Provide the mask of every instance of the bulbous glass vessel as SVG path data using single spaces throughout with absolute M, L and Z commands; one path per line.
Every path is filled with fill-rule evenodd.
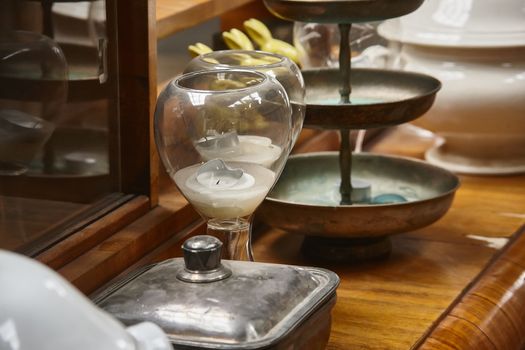
M 305 85 L 302 75 L 298 66 L 288 58 L 284 56 L 261 51 L 239 50 L 224 50 L 222 51 L 216 51 L 198 56 L 191 60 L 185 69 L 185 73 L 202 70 L 225 69 L 230 69 L 234 68 L 258 71 L 269 75 L 280 82 L 288 95 L 292 108 L 293 141 L 292 146 L 295 142 L 302 128 L 306 108 L 304 100 L 305 96 Z
M 250 242 L 250 219 L 257 206 L 261 203 L 280 175 L 291 148 L 292 132 L 291 118 L 292 110 L 286 93 L 281 84 L 269 76 L 259 72 L 244 70 L 230 69 L 193 72 L 181 76 L 171 81 L 159 96 L 155 113 L 155 136 L 159 154 L 169 174 L 181 192 L 208 223 L 208 233 L 217 237 L 224 243 L 224 258 L 239 260 L 253 260 Z
M 30 163 L 42 148 L 55 129 L 55 124 L 67 99 L 67 82 L 68 68 L 64 54 L 56 42 L 45 36 L 37 33 L 24 31 L 9 31 L 0 33 L 0 175 L 19 175 L 25 172 Z

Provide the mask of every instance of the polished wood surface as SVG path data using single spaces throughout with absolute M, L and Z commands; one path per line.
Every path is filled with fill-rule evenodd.
M 119 102 L 119 123 L 118 128 L 120 132 L 119 148 L 120 154 L 120 170 L 123 175 L 120 184 L 122 192 L 149 196 L 152 207 L 158 203 L 158 158 L 153 136 L 153 116 L 157 97 L 156 56 L 155 1 L 124 1 L 116 0 L 117 20 L 118 60 L 118 81 L 120 91 Z
M 449 349 L 460 348 L 483 349 L 525 349 L 525 248 L 525 227 L 522 228 L 509 243 L 495 258 L 479 276 L 472 285 L 435 326 L 420 344 L 419 349 Z M 454 343 L 450 344 L 453 338 Z
M 200 23 L 220 15 L 240 6 L 255 1 L 253 0 L 185 0 L 183 1 L 179 0 L 175 1 L 171 0 L 157 0 L 156 9 L 157 33 L 157 38 L 163 38 L 182 30 L 186 29 Z

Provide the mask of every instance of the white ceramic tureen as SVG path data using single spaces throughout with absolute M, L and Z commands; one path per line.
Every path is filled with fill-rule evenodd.
M 5 350 L 74 350 L 171 350 L 172 347 L 163 331 L 153 323 L 145 322 L 126 328 L 111 316 L 97 307 L 63 278 L 51 269 L 29 258 L 0 249 L 0 349 Z
M 380 34 L 391 42 L 401 44 L 400 59 L 405 70 L 422 72 L 432 75 L 441 80 L 443 87 L 430 111 L 414 123 L 436 133 L 445 141 L 426 152 L 426 158 L 431 162 L 457 172 L 476 174 L 505 174 L 525 172 L 525 0 L 427 0 L 418 10 L 406 16 L 385 22 L 378 29 Z

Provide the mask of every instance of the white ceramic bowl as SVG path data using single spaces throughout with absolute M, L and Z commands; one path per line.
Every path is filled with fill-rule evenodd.
M 379 29 L 380 35 L 390 40 L 413 44 L 424 45 L 460 47 L 502 47 L 521 46 L 525 44 L 525 2 L 521 0 L 426 0 L 421 7 L 414 12 L 401 18 L 387 21 Z

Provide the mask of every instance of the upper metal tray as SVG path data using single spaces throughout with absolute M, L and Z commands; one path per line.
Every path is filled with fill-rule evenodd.
M 441 85 L 440 81 L 430 76 L 417 73 L 372 69 L 351 69 L 351 103 L 341 104 L 339 92 L 341 82 L 341 73 L 336 69 L 319 69 L 302 71 L 306 87 L 306 114 L 304 123 L 305 127 L 329 129 L 364 129 L 398 124 L 407 122 L 421 116 L 432 106 L 435 96 Z

